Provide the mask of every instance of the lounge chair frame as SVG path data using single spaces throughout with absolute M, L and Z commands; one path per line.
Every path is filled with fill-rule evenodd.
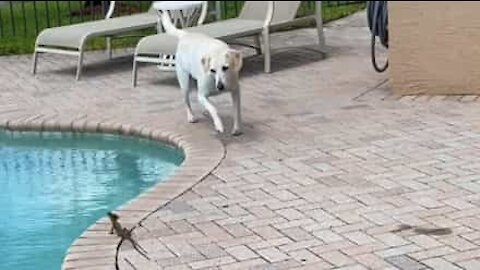
M 317 30 L 319 50 L 321 53 L 325 53 L 325 41 L 323 29 L 322 10 L 322 1 L 315 1 L 315 11 L 314 15 L 307 16 L 277 23 L 272 23 L 272 20 L 275 14 L 275 1 L 267 1 L 268 3 L 264 21 L 260 31 L 252 33 L 242 34 L 233 33 L 229 35 L 217 37 L 231 44 L 235 44 L 249 47 L 255 49 L 257 54 L 264 54 L 264 70 L 267 74 L 271 72 L 271 53 L 270 34 L 280 29 L 303 22 L 312 20 L 312 16 L 315 21 Z M 174 58 L 171 57 L 161 60 L 156 56 L 142 55 L 138 45 L 135 51 L 132 75 L 132 85 L 134 88 L 137 84 L 138 70 L 138 66 L 137 62 L 152 63 L 152 64 L 167 63 L 167 67 L 162 69 L 165 71 L 174 71 Z M 237 42 L 235 39 L 244 37 L 253 37 L 254 41 L 254 45 Z M 147 39 L 150 37 L 146 37 L 143 39 Z M 192 28 L 194 31 L 195 27 Z
M 113 36 L 129 32 L 151 28 L 157 26 L 158 28 L 158 20 L 155 20 L 121 29 L 116 29 L 113 31 L 92 31 L 81 37 L 78 47 L 66 47 L 50 45 L 39 44 L 39 38 L 44 31 L 50 31 L 47 28 L 38 35 L 35 45 L 32 62 L 32 73 L 36 75 L 39 54 L 44 53 L 49 53 L 76 56 L 77 60 L 76 76 L 75 77 L 77 81 L 81 78 L 84 56 L 86 42 L 93 37 L 106 37 L 106 49 L 110 60 L 112 57 L 112 52 L 111 41 Z M 115 9 L 115 1 L 110 1 L 110 5 L 104 20 L 108 20 L 111 19 Z

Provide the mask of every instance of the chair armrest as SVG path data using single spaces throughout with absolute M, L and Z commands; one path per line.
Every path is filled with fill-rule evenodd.
M 106 14 L 105 19 L 107 19 L 111 18 L 114 12 L 115 6 L 115 2 L 117 1 L 110 1 L 109 9 L 108 10 Z
M 263 28 L 268 28 L 271 23 L 273 17 L 275 6 L 275 2 L 273 1 L 267 1 L 267 10 L 266 17 L 264 23 Z

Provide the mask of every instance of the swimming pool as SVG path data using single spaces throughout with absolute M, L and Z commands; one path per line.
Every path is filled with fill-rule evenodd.
M 144 139 L 111 135 L 74 133 L 44 132 L 13 132 L 0 130 L 0 269 L 37 270 L 60 269 L 64 254 L 70 245 L 86 228 L 111 210 L 134 198 L 145 189 L 174 172 L 184 158 L 181 150 L 162 143 Z

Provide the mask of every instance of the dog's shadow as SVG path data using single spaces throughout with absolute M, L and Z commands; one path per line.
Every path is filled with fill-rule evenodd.
M 242 125 L 242 133 L 238 135 L 232 135 L 233 125 L 234 121 L 232 115 L 222 113 L 222 122 L 224 126 L 224 133 L 218 133 L 215 129 L 212 118 L 210 116 L 207 112 L 203 112 L 202 114 L 198 115 L 198 124 L 206 125 L 208 130 L 210 130 L 211 135 L 215 137 L 221 141 L 224 145 L 226 147 L 232 144 L 241 144 L 256 140 L 263 135 L 255 128 L 255 121 L 246 121 L 243 118 Z
M 223 144 L 226 148 L 230 145 L 242 145 L 252 141 L 256 141 L 260 137 L 264 136 L 259 130 L 255 128 L 255 122 L 247 121 L 243 121 L 242 126 L 242 133 L 238 135 L 232 135 L 231 133 L 233 126 L 233 117 L 229 116 L 222 117 L 225 129 L 225 133 L 216 133 L 215 135 Z M 210 119 L 207 120 L 210 121 Z

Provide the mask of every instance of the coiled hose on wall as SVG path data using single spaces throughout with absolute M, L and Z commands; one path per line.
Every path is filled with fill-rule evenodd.
M 376 58 L 376 50 L 375 48 L 377 37 L 379 38 L 380 42 L 384 47 L 388 49 L 388 16 L 387 1 L 367 1 L 367 13 L 368 25 L 370 30 L 372 34 L 371 39 L 371 54 L 372 64 L 374 68 L 377 72 L 384 72 L 388 67 L 388 59 L 386 62 L 381 68 L 377 63 Z

